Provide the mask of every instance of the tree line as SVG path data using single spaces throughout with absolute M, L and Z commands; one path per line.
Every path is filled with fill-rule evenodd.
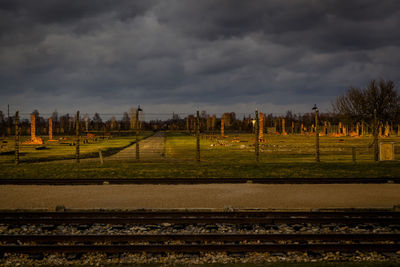
M 377 121 L 382 124 L 387 123 L 395 125 L 400 122 L 400 100 L 393 81 L 371 80 L 366 88 L 349 87 L 343 95 L 338 96 L 332 106 L 333 112 L 319 113 L 319 120 L 320 124 L 338 125 L 340 121 L 351 129 L 357 123 L 364 123 L 371 129 L 374 119 L 374 111 L 376 111 Z M 91 118 L 87 113 L 79 119 L 80 128 L 82 132 L 102 132 L 117 131 L 124 132 L 135 131 L 137 127 L 142 130 L 179 130 L 194 131 L 197 118 L 194 114 L 183 117 L 173 113 L 170 119 L 163 120 L 157 119 L 148 121 L 142 120 L 143 114 L 137 109 L 131 108 L 128 112 L 124 112 L 119 120 L 114 116 L 108 119 L 102 119 L 100 113 L 95 113 Z M 223 119 L 225 131 L 253 132 L 254 115 L 248 115 L 239 118 L 235 112 L 227 112 L 218 117 L 214 114 L 209 114 L 205 111 L 201 111 L 199 119 L 201 132 L 212 132 L 219 131 Z M 282 130 L 284 118 L 286 131 L 290 133 L 292 130 L 296 133 L 300 132 L 300 125 L 310 128 L 314 123 L 315 114 L 311 112 L 303 114 L 295 114 L 291 111 L 287 111 L 285 115 L 263 114 L 263 127 L 267 128 L 271 127 L 278 131 Z M 69 113 L 61 115 L 55 110 L 51 115 L 53 123 L 53 134 L 70 135 L 75 133 L 75 115 Z M 12 135 L 14 130 L 12 126 L 15 120 L 14 116 L 8 117 L 0 110 L 0 136 Z M 48 118 L 42 117 L 37 109 L 32 112 L 36 117 L 36 133 L 46 135 L 49 129 Z M 30 133 L 30 120 L 24 117 L 20 122 L 21 133 L 25 135 Z
M 110 131 L 133 132 L 136 130 L 136 116 L 124 111 L 121 119 L 117 120 L 114 116 L 106 120 L 102 119 L 101 114 L 96 112 L 91 118 L 87 114 L 80 117 L 80 132 L 112 132 Z M 252 132 L 253 128 L 254 114 L 245 116 L 238 118 L 235 112 L 227 112 L 218 117 L 214 114 L 209 114 L 205 111 L 202 111 L 199 119 L 200 123 L 200 130 L 203 132 L 219 131 L 222 118 L 224 121 L 224 127 L 226 131 L 231 131 Z M 172 114 L 171 118 L 164 120 L 158 119 L 146 121 L 138 120 L 138 126 L 140 130 L 178 130 L 194 132 L 197 118 L 194 114 L 182 117 L 177 114 Z M 287 129 L 291 127 L 292 121 L 295 125 L 296 129 L 302 124 L 305 126 L 311 126 L 314 122 L 314 113 L 295 114 L 291 111 L 287 111 L 286 115 L 280 116 L 272 114 L 263 114 L 264 128 L 275 127 L 277 131 L 280 131 L 282 126 L 282 119 L 285 119 Z M 69 113 L 61 115 L 56 111 L 51 114 L 53 134 L 66 135 L 71 135 L 75 134 L 75 116 Z M 14 134 L 13 122 L 15 121 L 15 116 L 10 116 L 10 120 L 0 111 L 0 136 L 10 135 Z M 46 135 L 49 129 L 48 118 L 41 116 L 38 110 L 34 110 L 31 114 L 35 114 L 36 120 L 36 133 Z M 332 113 L 321 113 L 319 118 L 324 121 L 328 121 L 333 124 L 337 124 L 339 120 L 338 116 Z M 30 133 L 30 121 L 27 117 L 19 120 L 22 135 L 26 135 Z

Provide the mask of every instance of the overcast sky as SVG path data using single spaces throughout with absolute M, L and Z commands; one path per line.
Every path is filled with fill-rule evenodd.
M 363 87 L 372 79 L 393 79 L 398 90 L 400 81 L 400 1 L 340 0 L 311 1 L 223 0 L 145 0 L 141 1 L 127 0 L 0 0 L 0 110 L 6 111 L 9 103 L 13 112 L 17 109 L 27 113 L 37 109 L 43 114 L 57 110 L 61 113 L 79 110 L 83 113 L 121 113 L 140 103 L 146 113 L 183 113 L 206 110 L 210 113 L 231 112 L 250 113 L 256 108 L 267 113 L 284 113 L 287 109 L 297 113 L 310 112 L 313 105 L 317 104 L 323 112 L 331 109 L 331 103 L 350 86 Z

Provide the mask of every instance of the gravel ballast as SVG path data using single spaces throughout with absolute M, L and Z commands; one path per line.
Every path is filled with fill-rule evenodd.
M 357 252 L 352 253 L 334 252 L 302 252 L 246 253 L 218 253 L 214 252 L 184 253 L 121 253 L 117 254 L 97 253 L 67 254 L 43 254 L 33 255 L 5 253 L 0 259 L 0 265 L 8 266 L 29 265 L 68 265 L 72 264 L 81 265 L 128 264 L 162 263 L 168 265 L 178 264 L 229 263 L 257 263 L 288 262 L 342 262 L 346 261 L 353 262 L 396 262 L 400 264 L 400 252 L 395 253 Z M 104 224 L 82 225 L 78 224 L 64 225 L 0 225 L 0 235 L 50 235 L 62 234 L 67 235 L 72 234 L 77 235 L 100 234 L 116 235 L 121 234 L 162 234 L 225 233 L 259 234 L 268 233 L 274 234 L 283 233 L 311 233 L 315 234 L 322 233 L 400 233 L 400 225 L 363 224 L 355 226 L 338 224 L 324 224 L 320 225 L 306 224 L 280 224 L 268 225 L 262 224 L 246 225 L 226 224 L 222 223 L 210 225 L 206 224 L 177 224 L 165 223 L 160 225 L 137 224 L 115 225 Z

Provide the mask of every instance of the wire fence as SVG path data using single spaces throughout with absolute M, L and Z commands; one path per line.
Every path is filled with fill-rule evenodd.
M 113 114 L 109 120 L 104 121 L 100 118 L 110 114 L 95 114 L 91 119 L 76 112 L 75 116 L 65 116 L 44 118 L 30 113 L 30 120 L 21 120 L 18 112 L 9 120 L 1 125 L 0 163 L 9 164 L 44 162 L 71 163 L 94 162 L 101 164 L 108 162 L 144 162 L 148 163 L 165 162 L 196 162 L 241 164 L 258 162 L 264 163 L 339 162 L 371 162 L 381 160 L 399 160 L 400 148 L 399 144 L 400 138 L 399 133 L 400 127 L 392 122 L 376 122 L 369 124 L 364 122 L 344 123 L 326 119 L 322 120 L 316 112 L 312 121 L 297 118 L 269 117 L 257 111 L 238 120 L 232 112 L 223 114 L 219 117 L 198 112 L 181 116 L 174 114 L 168 119 L 144 120 L 144 114 L 138 109 L 121 115 L 119 120 Z M 154 118 L 162 115 L 153 113 Z

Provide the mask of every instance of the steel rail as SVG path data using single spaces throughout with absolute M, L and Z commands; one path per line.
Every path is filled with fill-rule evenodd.
M 356 218 L 366 218 L 370 217 L 391 218 L 396 217 L 400 218 L 400 212 L 389 210 L 377 210 L 373 209 L 369 210 L 359 209 L 361 210 L 345 210 L 323 211 L 257 211 L 259 210 L 249 211 L 244 210 L 238 211 L 209 211 L 205 210 L 201 211 L 193 210 L 185 210 L 181 211 L 177 210 L 143 210 L 121 211 L 99 211 L 95 210 L 51 212 L 52 211 L 0 211 L 0 218 L 22 218 L 26 217 L 47 218 L 91 217 L 99 217 L 103 218 L 107 217 L 128 218 L 179 217 L 186 218 L 221 217 L 226 218 L 241 217 L 239 218 L 252 217 L 288 218 L 318 218 L 322 217 L 339 218 L 343 217 L 347 218 L 351 217 Z
M 271 184 L 373 184 L 396 183 L 400 183 L 400 178 L 123 178 L 125 179 L 114 178 L 72 179 L 54 179 L 50 178 L 42 179 L 26 179 L 20 178 L 10 179 L 2 178 L 0 181 L 0 185 L 92 185 L 115 184 L 215 184 L 238 183 Z
M 64 224 L 68 223 L 75 224 L 91 224 L 98 223 L 121 224 L 131 224 L 140 223 L 145 224 L 164 223 L 187 224 L 215 223 L 248 224 L 268 224 L 289 223 L 293 224 L 306 223 L 324 223 L 361 224 L 366 223 L 389 224 L 400 224 L 400 212 L 379 211 L 363 212 L 358 211 L 354 212 L 194 212 L 163 212 L 158 212 L 0 212 L 0 223 L 7 224 Z
M 309 223 L 314 224 L 332 223 L 351 224 L 373 223 L 382 224 L 400 224 L 400 218 L 388 218 L 383 220 L 382 218 L 305 218 L 301 218 L 297 219 L 293 218 L 77 218 L 55 219 L 23 218 L 25 219 L 4 219 L 0 220 L 0 223 L 7 224 L 67 224 L 65 223 L 74 224 L 93 224 L 97 223 L 102 224 L 147 224 L 166 223 L 183 224 L 216 223 L 239 224 L 280 224 L 284 223 L 293 224 Z

